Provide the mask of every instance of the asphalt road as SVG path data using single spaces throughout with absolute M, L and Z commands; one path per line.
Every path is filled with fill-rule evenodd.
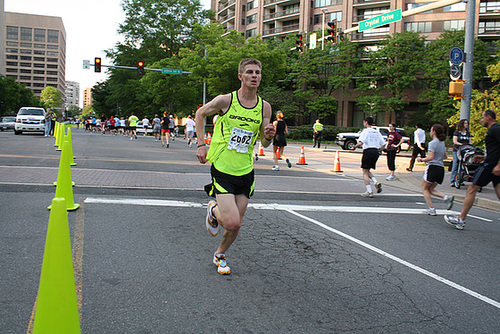
M 500 326 L 500 267 L 500 221 L 498 212 L 474 207 L 466 230 L 458 231 L 443 223 L 444 204 L 436 204 L 440 217 L 421 215 L 424 200 L 420 194 L 405 189 L 385 187 L 383 193 L 372 199 L 360 198 L 362 184 L 359 179 L 321 173 L 310 164 L 271 172 L 272 163 L 267 157 L 256 162 L 257 191 L 247 212 L 239 238 L 227 254 L 232 273 L 226 277 L 218 274 L 210 259 L 221 237 L 211 237 L 203 227 L 208 198 L 201 188 L 209 179 L 209 166 L 200 165 L 184 140 L 178 139 L 166 150 L 150 137 L 131 141 L 124 137 L 103 136 L 74 131 L 73 144 L 77 165 L 72 170 L 75 200 L 82 206 L 68 215 L 72 241 L 82 329 L 84 333 L 403 333 L 451 332 L 456 333 L 497 333 Z M 51 184 L 57 174 L 60 153 L 54 150 L 53 139 L 35 135 L 16 136 L 0 132 L 0 268 L 0 333 L 20 333 L 29 330 L 38 287 L 49 213 L 46 208 L 56 191 Z

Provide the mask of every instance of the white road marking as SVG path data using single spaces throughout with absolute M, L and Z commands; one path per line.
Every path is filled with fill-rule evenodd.
M 384 251 L 316 220 L 301 214 L 295 211 L 316 211 L 360 213 L 385 213 L 389 214 L 393 213 L 408 214 L 423 214 L 422 210 L 416 209 L 394 208 L 370 207 L 350 207 L 318 206 L 308 206 L 292 205 L 255 203 L 257 204 L 249 204 L 249 207 L 259 210 L 276 210 L 285 211 L 298 217 L 308 221 L 322 228 L 338 235 L 372 251 L 427 276 L 500 309 L 500 303 L 494 300 L 422 268 Z M 206 205 L 194 202 L 172 201 L 168 200 L 136 199 L 103 198 L 87 197 L 84 202 L 90 204 L 120 204 L 131 205 L 154 206 L 185 207 L 201 208 Z M 436 210 L 439 214 L 456 212 L 444 210 Z M 477 217 L 480 220 L 492 221 L 484 218 Z

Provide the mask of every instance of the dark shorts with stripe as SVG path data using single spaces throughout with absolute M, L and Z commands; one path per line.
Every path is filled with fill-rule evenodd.
M 481 164 L 475 171 L 472 181 L 472 183 L 478 186 L 485 187 L 489 182 L 493 182 L 493 186 L 496 187 L 500 182 L 500 176 L 497 176 L 492 173 L 492 171 L 495 165 L 491 165 L 487 163 L 483 164 Z
M 444 173 L 445 175 L 444 167 L 435 165 L 428 165 L 424 173 L 423 177 L 426 182 L 431 183 L 435 183 L 442 184 L 442 183 L 444 179 Z
M 363 153 L 361 167 L 363 169 L 374 169 L 376 168 L 376 164 L 380 155 L 379 150 L 376 148 L 369 148 L 364 150 L 363 149 Z
M 244 194 L 248 199 L 252 196 L 254 192 L 254 173 L 253 169 L 250 173 L 240 176 L 236 176 L 224 173 L 219 171 L 212 165 L 211 169 L 211 173 L 212 179 L 211 183 L 205 186 L 205 190 L 209 196 L 215 197 L 216 194 L 235 194 L 233 195 Z

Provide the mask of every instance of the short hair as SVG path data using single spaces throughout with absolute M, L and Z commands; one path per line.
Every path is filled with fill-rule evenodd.
M 493 118 L 494 119 L 496 119 L 496 115 L 494 111 L 490 109 L 484 111 L 485 116 L 489 116 Z
M 250 65 L 250 64 L 257 65 L 261 68 L 262 68 L 261 62 L 258 60 L 254 58 L 245 58 L 240 61 L 238 69 L 238 73 L 243 73 L 245 66 Z
M 443 141 L 446 139 L 446 135 L 444 129 L 444 127 L 440 124 L 434 124 L 431 129 L 433 129 L 435 133 L 437 138 L 441 141 Z
M 374 121 L 373 117 L 369 116 L 368 116 L 363 120 L 366 121 L 369 125 L 373 125 Z
M 276 118 L 279 119 L 283 119 L 283 115 L 284 116 L 282 111 L 277 111 L 276 114 Z
M 392 122 L 388 125 L 392 125 L 395 129 L 396 128 L 396 124 L 393 122 Z
M 423 128 L 423 124 L 420 122 L 419 121 L 416 125 L 416 127 L 421 128 Z

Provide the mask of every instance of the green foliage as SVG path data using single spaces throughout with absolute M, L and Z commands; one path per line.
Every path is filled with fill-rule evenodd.
M 307 125 L 303 125 L 295 127 L 291 129 L 287 137 L 293 140 L 302 141 L 307 141 L 312 140 L 313 136 L 313 132 L 312 128 L 313 124 L 309 124 Z M 322 134 L 322 140 L 327 141 L 334 141 L 338 133 L 349 132 L 357 132 L 361 129 L 357 127 L 341 127 L 337 126 L 325 125 Z
M 54 87 L 50 86 L 46 86 L 42 91 L 40 95 L 40 101 L 43 105 L 45 109 L 50 109 L 56 112 L 56 109 L 61 108 L 62 103 L 63 101 L 63 97 L 61 92 Z
M 17 113 L 18 109 L 24 106 L 28 106 L 39 107 L 40 103 L 39 99 L 34 95 L 32 91 L 21 84 L 16 82 L 12 79 L 4 76 L 0 76 L 0 115 L 4 115 L 13 114 Z

